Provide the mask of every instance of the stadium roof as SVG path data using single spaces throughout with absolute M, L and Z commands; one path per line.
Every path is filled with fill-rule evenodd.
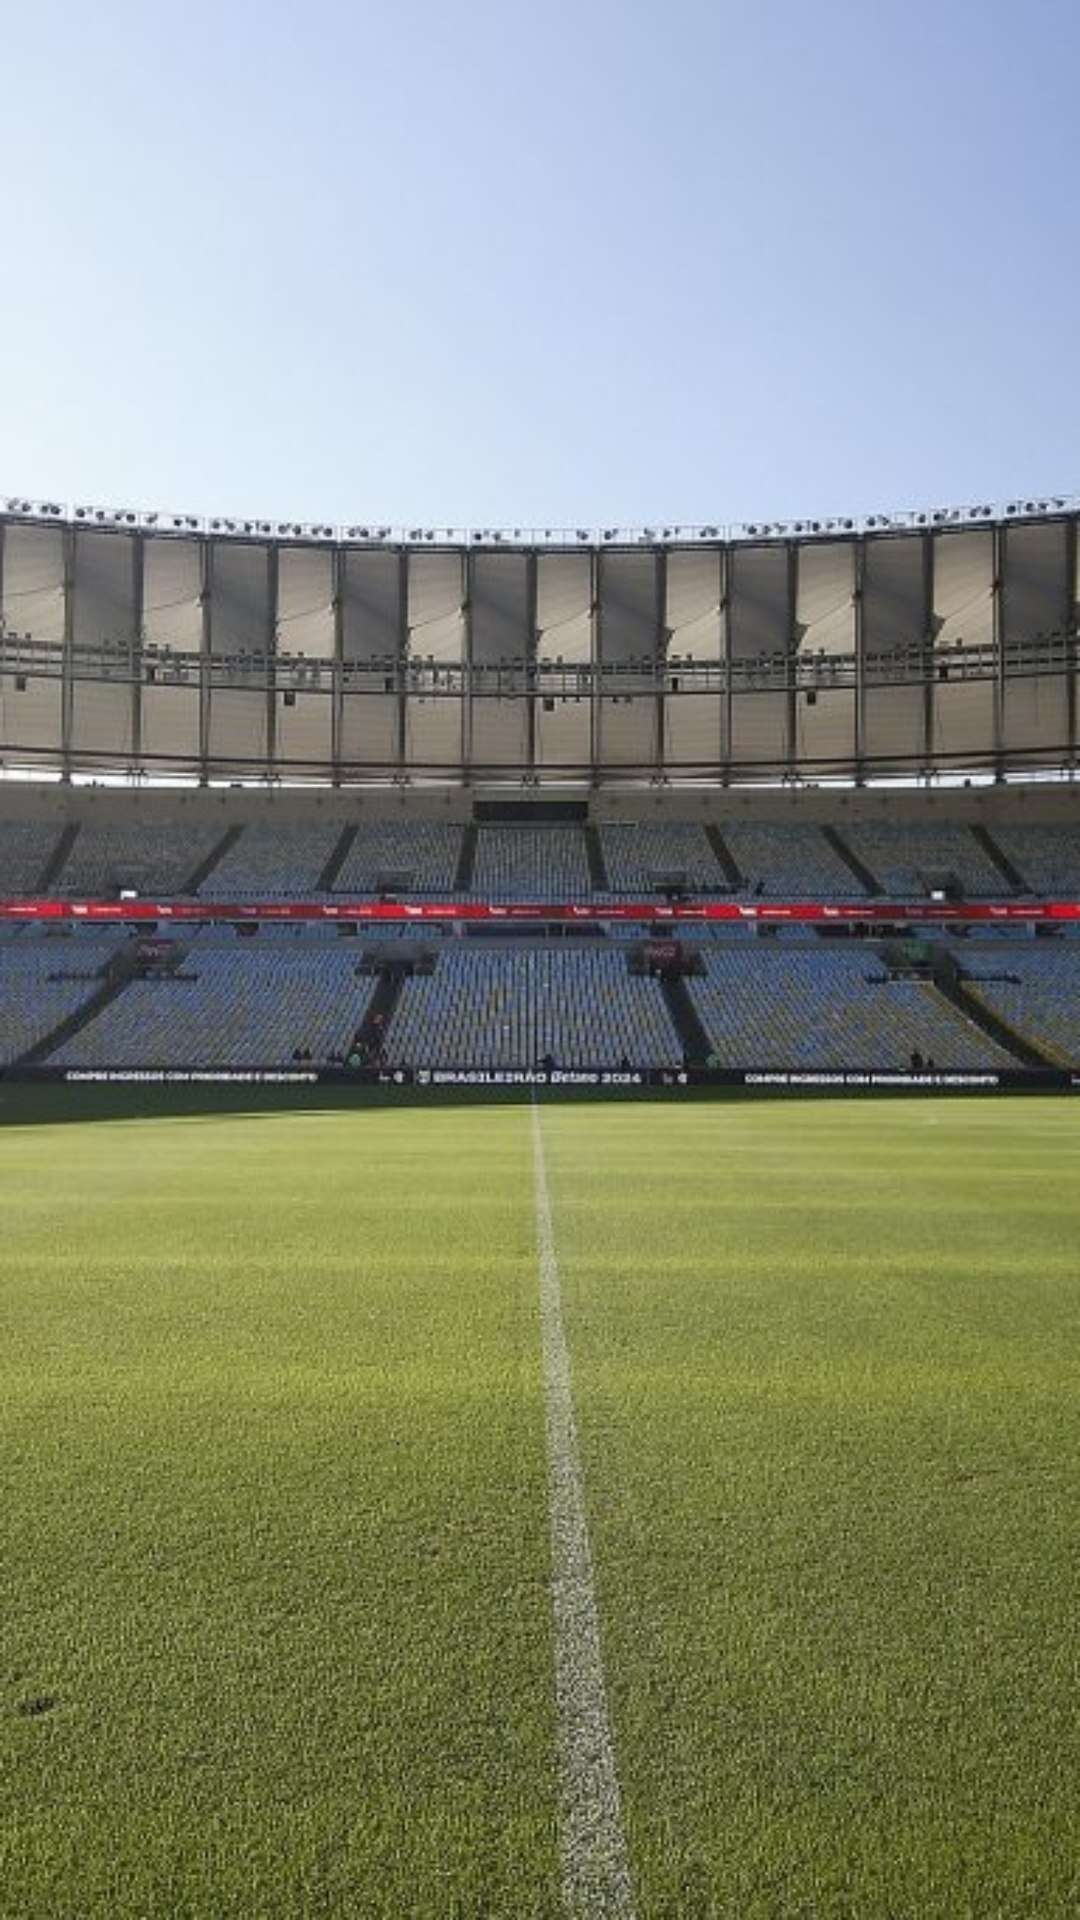
M 1066 496 L 888 514 L 712 527 L 469 530 L 312 525 L 62 505 L 10 495 L 0 516 L 0 757 L 5 767 L 136 775 L 295 781 L 720 782 L 932 776 L 946 771 L 1074 768 L 1077 755 L 1078 502 Z

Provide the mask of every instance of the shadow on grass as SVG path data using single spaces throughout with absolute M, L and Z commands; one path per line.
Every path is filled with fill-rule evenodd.
M 533 1096 L 529 1088 L 473 1087 L 422 1089 L 405 1087 L 389 1089 L 371 1085 L 273 1086 L 116 1086 L 0 1081 L 0 1127 L 171 1118 L 214 1119 L 227 1116 L 270 1117 L 288 1114 L 514 1107 L 528 1106 Z M 539 1089 L 537 1096 L 544 1106 L 563 1104 L 607 1106 L 615 1102 L 679 1103 L 747 1098 L 745 1090 L 706 1086 L 665 1089 L 654 1085 L 635 1088 L 569 1088 Z
M 117 1086 L 0 1081 L 0 1127 L 173 1119 L 267 1118 L 288 1115 L 529 1106 L 533 1097 L 531 1089 L 514 1087 L 386 1088 L 368 1085 L 276 1086 Z M 911 1089 L 875 1090 L 712 1086 L 648 1087 L 562 1087 L 538 1089 L 536 1096 L 543 1107 L 591 1105 L 600 1108 L 626 1103 L 685 1107 L 689 1103 L 789 1103 L 802 1100 L 894 1101 L 899 1098 L 962 1100 L 1001 1097 L 985 1090 L 954 1088 L 912 1094 Z M 1011 1091 L 1042 1092 L 1035 1088 Z

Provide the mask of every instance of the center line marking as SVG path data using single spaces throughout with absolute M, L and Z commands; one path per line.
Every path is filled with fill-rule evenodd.
M 560 1774 L 560 1845 L 564 1907 L 575 1920 L 634 1920 L 634 1902 L 607 1699 L 574 1408 L 570 1361 L 563 1324 L 561 1294 L 539 1108 L 533 1095 L 532 1132 L 549 1483 L 556 1708 Z

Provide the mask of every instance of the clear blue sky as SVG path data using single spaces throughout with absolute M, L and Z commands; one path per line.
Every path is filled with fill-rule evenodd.
M 4 10 L 0 486 L 71 499 L 198 510 L 480 525 L 720 520 L 1008 497 L 1013 490 L 1080 488 L 1079 8 L 1074 0 L 857 0 L 703 0 L 434 4 L 72 4 L 30 0 Z

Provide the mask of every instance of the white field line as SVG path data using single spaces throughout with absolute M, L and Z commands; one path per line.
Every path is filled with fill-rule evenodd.
M 634 1904 L 606 1692 L 572 1390 L 571 1370 L 563 1323 L 560 1285 L 539 1110 L 535 1097 L 531 1109 L 549 1482 L 556 1705 L 560 1776 L 560 1848 L 564 1907 L 573 1920 L 633 1920 Z

